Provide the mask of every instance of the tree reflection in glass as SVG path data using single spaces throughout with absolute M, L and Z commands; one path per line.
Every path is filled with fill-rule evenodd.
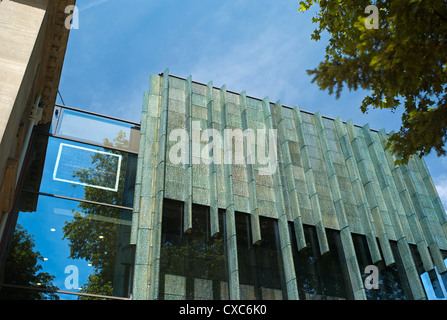
M 113 207 L 102 206 L 82 201 L 78 206 L 79 211 L 74 212 L 73 220 L 65 223 L 64 230 L 64 239 L 69 239 L 70 259 L 84 259 L 90 262 L 93 271 L 88 280 L 82 287 L 81 292 L 86 293 L 112 296 L 117 295 L 127 295 L 126 284 L 116 284 L 117 274 L 122 274 L 125 267 L 119 262 L 121 252 L 128 243 L 130 231 L 131 212 Z M 110 183 L 103 180 L 115 176 L 117 165 L 117 157 L 108 155 L 104 153 L 95 153 L 92 157 L 92 164 L 89 168 L 73 171 L 73 177 L 78 178 L 81 182 L 92 185 L 106 185 Z M 85 199 L 91 201 L 112 204 L 122 204 L 126 189 L 126 170 L 119 170 L 119 177 L 118 192 L 112 192 L 92 187 L 85 187 Z M 112 143 L 105 138 L 104 144 L 113 147 L 121 147 L 128 144 L 125 133 L 121 131 Z M 128 168 L 128 154 L 113 150 L 107 150 L 111 154 L 121 154 L 122 158 L 121 168 Z
M 5 262 L 5 270 L 3 282 L 7 284 L 38 288 L 42 289 L 59 290 L 52 282 L 55 277 L 46 272 L 40 272 L 43 268 L 40 262 L 44 260 L 39 251 L 35 251 L 35 243 L 33 235 L 29 234 L 20 224 L 17 224 L 14 234 L 11 240 L 10 247 Z M 59 300 L 58 296 L 51 292 L 18 289 L 6 287 L 0 289 L 0 300 Z
M 190 233 L 183 233 L 182 223 L 183 209 L 183 203 L 166 199 L 164 200 L 160 262 L 160 299 L 223 299 L 228 298 L 228 289 L 224 239 L 221 234 L 211 238 L 209 219 L 209 208 L 193 204 L 193 226 Z M 224 215 L 221 211 L 219 218 L 220 230 L 224 231 Z

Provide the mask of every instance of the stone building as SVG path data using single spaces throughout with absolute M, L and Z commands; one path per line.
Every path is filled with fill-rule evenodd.
M 0 230 L 1 248 L 5 245 L 11 225 L 11 213 L 17 195 L 16 191 L 33 127 L 37 125 L 51 122 L 55 103 L 69 34 L 69 30 L 64 26 L 67 16 L 65 12 L 66 7 L 75 4 L 75 0 L 1 0 L 0 5 L 0 78 L 2 82 L 0 89 Z M 1 259 L 5 251 L 1 251 Z
M 150 77 L 150 89 L 144 96 L 141 124 L 58 105 L 54 108 L 51 122 L 38 124 L 33 129 L 13 211 L 8 253 L 3 261 L 4 275 L 0 296 L 40 299 L 45 298 L 96 298 L 134 300 L 176 299 L 296 299 L 407 300 L 446 299 L 446 261 L 447 256 L 446 215 L 423 158 L 412 157 L 407 165 L 395 165 L 393 156 L 384 149 L 387 133 L 314 113 L 253 97 L 220 88 L 171 75 L 167 71 Z M 14 272 L 18 243 L 33 239 L 42 271 L 27 282 Z
M 219 88 L 170 75 L 166 72 L 151 77 L 150 90 L 145 97 L 141 128 L 131 241 L 136 247 L 133 299 L 192 299 L 196 298 L 237 299 L 426 299 L 431 288 L 422 279 L 428 275 L 435 291 L 445 286 L 447 243 L 446 215 L 424 160 L 414 156 L 407 165 L 395 165 L 393 156 L 384 149 L 387 133 L 337 119 L 326 118 L 318 112 L 314 114 L 264 99 L 249 97 L 244 93 L 229 92 L 225 86 Z M 221 133 L 227 128 L 244 132 L 277 129 L 277 168 L 268 174 L 262 173 L 266 165 L 249 160 L 247 136 L 237 134 L 216 147 L 209 147 L 212 140 L 199 134 L 213 128 Z M 245 146 L 243 156 L 245 161 L 221 163 L 214 161 L 217 154 L 236 153 L 237 144 Z M 375 265 L 379 273 L 377 290 L 367 285 L 370 265 Z M 181 153 L 184 161 L 173 161 Z M 183 129 L 186 139 L 179 139 Z

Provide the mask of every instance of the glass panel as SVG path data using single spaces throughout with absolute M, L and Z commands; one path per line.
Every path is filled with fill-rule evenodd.
M 397 246 L 397 242 L 389 241 L 394 255 L 396 263 L 391 266 L 385 266 L 383 260 L 376 264 L 379 271 L 379 289 L 366 289 L 366 295 L 368 300 L 409 300 L 413 299 L 409 285 Z M 357 258 L 361 272 L 369 265 L 373 265 L 365 235 L 352 234 L 352 238 L 354 243 Z M 367 275 L 362 273 L 363 282 L 366 279 Z
M 53 180 L 91 187 L 104 190 L 117 192 L 118 188 L 122 156 L 111 152 L 106 152 L 78 146 L 66 143 L 60 143 L 56 160 L 53 172 Z M 101 162 L 100 167 L 96 166 L 94 162 Z
M 4 283 L 9 284 L 74 292 L 124 297 L 129 295 L 131 273 L 134 258 L 133 247 L 129 245 L 132 211 L 45 196 L 39 196 L 34 210 L 28 212 L 22 211 L 18 213 L 17 224 L 6 259 Z M 0 292 L 1 297 L 13 297 L 25 299 L 89 299 L 84 297 L 42 293 L 36 291 L 4 288 Z M 27 201 L 25 196 L 20 202 Z
M 428 272 L 427 273 L 423 267 L 421 258 L 417 246 L 411 246 L 413 259 L 418 267 L 417 269 L 425 291 L 426 296 L 428 300 L 447 300 L 447 272 L 440 274 L 437 272 L 437 268 Z M 443 263 L 447 263 L 447 259 L 446 258 Z M 443 254 L 445 253 L 441 251 Z
M 27 167 L 23 186 L 24 190 L 33 191 L 79 199 L 83 199 L 105 203 L 132 207 L 133 201 L 135 179 L 137 159 L 137 155 L 93 146 L 52 137 L 37 136 L 35 144 L 31 152 L 31 158 Z M 35 171 L 43 166 L 43 173 Z
M 195 300 L 228 299 L 228 280 L 225 256 L 225 248 L 224 237 L 220 235 L 210 238 L 209 208 L 193 204 L 193 225 L 190 233 L 183 233 L 183 203 L 176 201 L 165 199 L 163 208 L 162 235 L 160 258 L 160 299 L 188 299 Z M 224 212 L 219 212 L 220 228 L 224 231 Z
M 445 272 L 441 274 L 438 274 L 441 281 L 440 282 L 441 287 L 443 291 L 443 296 L 447 301 L 447 272 Z M 446 263 L 446 260 L 444 260 L 444 263 Z
M 57 120 L 58 124 L 54 134 L 59 136 L 103 145 L 106 147 L 114 147 L 131 151 L 138 152 L 139 136 L 139 127 L 128 123 L 76 111 L 62 108 L 62 112 L 58 114 L 59 119 Z
M 421 280 L 424 287 L 425 293 L 428 300 L 446 300 L 446 298 L 444 294 L 443 286 L 439 281 L 437 277 L 437 273 L 433 270 L 431 270 L 420 275 Z
M 352 292 L 342 246 L 338 231 L 326 229 L 326 231 L 329 247 L 329 252 L 322 256 L 320 253 L 315 227 L 311 226 L 304 226 L 305 237 L 307 243 L 307 247 L 298 252 L 296 245 L 296 239 L 292 223 L 289 226 L 292 242 L 292 248 L 300 298 L 304 300 L 335 299 L 353 299 Z
M 260 217 L 261 237 L 261 244 L 254 246 L 251 241 L 251 232 L 250 215 L 238 212 L 235 216 L 238 253 L 240 292 L 241 290 L 241 299 L 252 300 L 250 299 L 267 300 L 276 300 L 287 299 L 287 294 L 283 270 L 282 256 L 280 250 L 277 220 L 264 217 Z

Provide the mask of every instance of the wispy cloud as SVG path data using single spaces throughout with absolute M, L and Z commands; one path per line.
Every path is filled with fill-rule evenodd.
M 439 196 L 444 207 L 445 208 L 447 208 L 447 175 L 444 174 L 442 179 L 437 179 L 440 180 L 436 185 L 436 188 Z
M 103 4 L 111 0 L 95 0 L 97 1 L 92 1 L 86 5 L 79 8 L 79 11 L 83 11 L 89 9 Z
M 312 47 L 302 45 L 306 40 L 308 33 L 298 34 L 293 30 L 287 31 L 285 26 L 270 23 L 263 26 L 257 35 L 248 40 L 235 38 L 231 45 L 202 51 L 202 56 L 196 63 L 192 69 L 191 75 L 199 81 L 206 82 L 213 80 L 216 85 L 227 84 L 227 89 L 237 91 L 246 90 L 248 95 L 264 98 L 267 94 L 271 99 L 281 99 L 283 103 L 298 103 L 298 97 L 306 93 L 304 83 L 308 86 L 309 80 L 305 72 L 309 65 L 305 65 L 304 61 L 300 61 L 300 57 L 307 56 Z M 289 79 L 303 79 L 300 87 Z
M 434 154 L 430 154 L 424 158 L 432 177 L 434 183 L 440 199 L 446 211 L 447 211 L 447 157 L 439 157 Z

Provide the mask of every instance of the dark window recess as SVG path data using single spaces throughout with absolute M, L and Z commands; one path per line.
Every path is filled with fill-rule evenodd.
M 419 276 L 423 274 L 425 272 L 422 260 L 420 254 L 416 245 L 414 245 L 410 244 L 409 246 L 411 251 L 414 263 Z
M 390 266 L 386 266 L 383 261 L 378 262 L 376 265 L 379 271 L 379 289 L 366 289 L 366 295 L 368 300 L 412 300 L 413 298 L 400 254 L 397 245 L 397 241 L 390 241 L 390 245 L 396 262 Z M 363 281 L 364 281 L 368 275 L 363 272 L 367 266 L 373 264 L 365 236 L 364 235 L 352 234 L 352 236 Z
M 219 222 L 221 233 L 212 238 L 210 232 L 210 218 L 209 207 L 194 205 L 192 215 L 193 220 L 191 233 L 183 233 L 183 202 L 165 199 L 163 208 L 160 262 L 160 288 L 159 295 L 160 299 L 212 299 L 216 300 L 223 299 L 228 299 L 228 280 L 225 255 L 225 244 L 223 234 L 225 234 L 225 211 L 219 211 Z
M 353 297 L 341 242 L 338 231 L 327 229 L 326 233 L 329 245 L 329 252 L 323 255 L 320 254 L 319 246 L 315 226 L 304 226 L 305 238 L 307 243 L 307 247 L 298 252 L 296 244 L 296 239 L 292 224 L 288 223 L 291 236 L 295 269 L 297 278 L 299 297 L 303 300 L 326 299 L 352 299 Z
M 252 241 L 250 218 L 249 214 L 239 213 L 235 214 L 236 226 L 239 276 L 241 299 L 249 300 L 253 299 L 272 300 L 287 299 L 287 293 L 284 279 L 282 257 L 280 247 L 277 220 L 260 216 L 261 238 L 261 243 L 253 246 Z

